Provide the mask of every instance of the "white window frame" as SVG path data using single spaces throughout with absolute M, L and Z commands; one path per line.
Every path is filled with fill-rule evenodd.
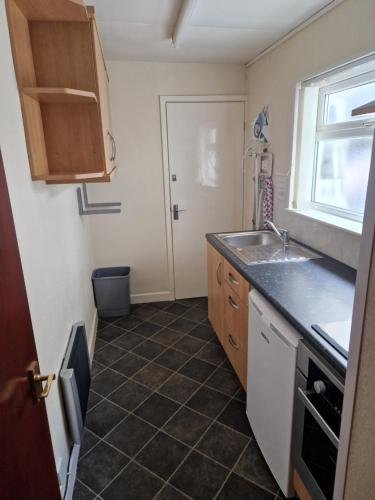
M 326 139 L 330 139 L 350 137 L 372 137 L 374 133 L 375 115 L 366 115 L 349 121 L 330 124 L 323 124 L 326 112 L 327 95 L 349 89 L 366 83 L 375 82 L 375 57 L 370 57 L 363 65 L 351 63 L 334 71 L 332 70 L 326 73 L 310 79 L 297 85 L 293 158 L 290 199 L 290 210 L 357 233 L 361 231 L 363 214 L 347 210 L 331 205 L 315 202 L 315 196 L 317 169 L 317 156 L 319 141 Z

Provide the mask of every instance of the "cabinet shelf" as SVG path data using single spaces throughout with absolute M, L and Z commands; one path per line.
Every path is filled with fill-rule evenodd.
M 93 104 L 97 103 L 97 98 L 94 92 L 85 91 L 76 89 L 53 87 L 23 87 L 23 93 L 41 103 L 93 103 Z
M 81 174 L 60 174 L 50 175 L 43 179 L 49 184 L 58 184 L 81 183 L 109 182 L 110 182 L 115 171 L 116 167 L 114 167 L 111 172 L 100 172 Z
M 80 22 L 88 22 L 88 15 L 82 0 L 15 0 L 16 4 L 27 19 L 31 21 L 57 21 Z

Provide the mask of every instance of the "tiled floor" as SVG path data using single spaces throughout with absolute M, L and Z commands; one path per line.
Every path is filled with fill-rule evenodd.
M 103 499 L 107 500 L 134 499 L 176 500 L 190 498 L 201 500 L 217 499 L 224 500 L 274 500 L 283 498 L 261 455 L 248 423 L 245 413 L 244 393 L 207 319 L 207 299 L 187 299 L 173 302 L 134 306 L 130 316 L 110 322 L 100 321 L 95 349 L 92 384 L 74 499 L 79 500 Z

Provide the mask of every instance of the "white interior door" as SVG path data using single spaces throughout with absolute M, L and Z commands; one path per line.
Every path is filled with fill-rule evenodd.
M 170 192 L 171 208 L 175 296 L 179 298 L 207 296 L 206 233 L 215 232 L 235 231 L 242 229 L 243 203 L 243 162 L 245 102 L 168 102 L 166 111 L 167 115 L 167 126 Z M 177 217 L 173 211 L 173 205 L 178 205 Z

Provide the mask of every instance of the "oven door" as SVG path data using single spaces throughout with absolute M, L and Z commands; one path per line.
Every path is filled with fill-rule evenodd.
M 309 395 L 306 378 L 297 369 L 296 377 L 295 419 L 294 448 L 294 465 L 311 496 L 315 500 L 331 500 L 333 495 L 337 456 L 338 445 L 339 441 L 336 435 L 313 404 Z

